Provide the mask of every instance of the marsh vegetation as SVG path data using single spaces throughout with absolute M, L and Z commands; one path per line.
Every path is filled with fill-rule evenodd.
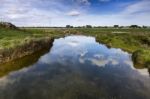
M 13 49 L 19 47 L 17 46 L 22 46 L 29 43 L 29 42 L 38 41 L 49 38 L 57 38 L 62 37 L 68 35 L 77 35 L 75 34 L 82 35 L 86 35 L 96 37 L 96 39 L 98 42 L 106 44 L 109 48 L 110 47 L 120 48 L 133 54 L 133 60 L 136 66 L 143 67 L 149 67 L 150 59 L 150 28 L 138 28 L 136 25 L 136 28 L 117 28 L 119 27 L 115 25 L 114 28 L 104 28 L 100 27 L 92 28 L 92 26 L 90 26 L 90 29 L 88 24 L 86 27 L 78 27 L 74 28 L 71 26 L 67 25 L 66 28 L 37 28 L 16 28 L 16 26 L 9 24 L 10 26 L 8 27 L 7 25 L 7 27 L 3 25 L 0 28 L 0 51 L 2 52 L 4 51 Z

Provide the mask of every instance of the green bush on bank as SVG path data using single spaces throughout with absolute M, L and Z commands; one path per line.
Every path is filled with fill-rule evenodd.
M 143 67 L 144 66 L 148 68 L 150 68 L 149 66 L 150 64 L 150 50 L 146 50 L 142 49 L 140 50 L 138 50 L 134 52 L 133 53 L 132 57 L 133 61 L 138 68 L 144 68 Z M 142 67 L 141 67 L 141 66 L 142 66 Z

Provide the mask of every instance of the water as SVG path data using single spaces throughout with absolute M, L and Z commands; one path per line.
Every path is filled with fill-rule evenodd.
M 32 64 L 19 70 L 13 71 L 6 74 L 0 78 L 0 99 L 150 99 L 150 81 L 149 74 L 147 69 L 135 69 L 132 62 L 130 54 L 119 49 L 112 48 L 108 48 L 104 45 L 97 43 L 93 37 L 79 36 L 68 36 L 68 37 L 57 39 L 54 42 L 53 46 L 48 53 L 40 57 L 36 63 L 32 63 L 33 58 L 31 57 L 30 61 Z

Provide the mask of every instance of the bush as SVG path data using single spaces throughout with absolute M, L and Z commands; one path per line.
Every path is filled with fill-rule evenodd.
M 149 57 L 150 53 L 149 50 L 138 50 L 134 52 L 133 51 L 132 58 L 132 59 L 134 63 L 137 68 L 145 68 L 146 66 L 146 68 L 150 67 L 150 55 Z

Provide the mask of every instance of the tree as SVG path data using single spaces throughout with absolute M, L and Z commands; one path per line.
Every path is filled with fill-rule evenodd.
M 66 25 L 66 28 L 72 28 L 74 27 L 70 25 Z
M 139 28 L 141 26 L 135 25 L 131 25 L 130 28 Z
M 114 25 L 114 28 L 119 28 L 119 25 Z
M 92 26 L 90 25 L 86 25 L 86 28 L 92 28 Z

